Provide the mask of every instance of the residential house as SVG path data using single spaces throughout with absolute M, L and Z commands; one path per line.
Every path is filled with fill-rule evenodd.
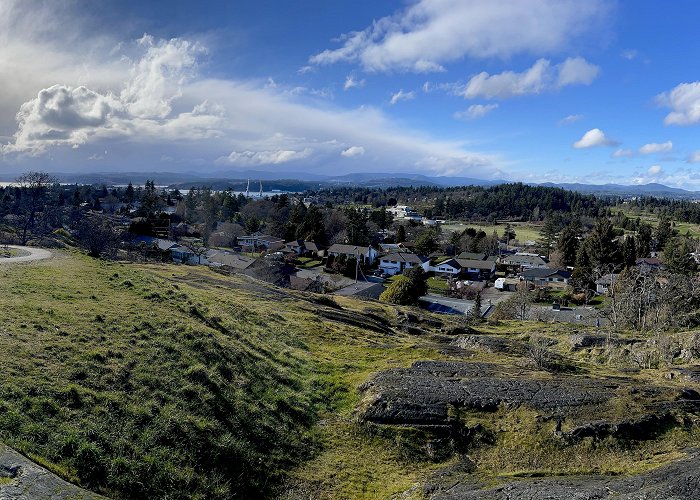
M 227 267 L 236 270 L 244 270 L 251 266 L 255 260 L 254 258 L 242 255 L 229 253 L 219 252 L 209 257 L 208 260 L 211 267 Z
M 402 273 L 406 270 L 418 266 L 422 267 L 427 272 L 430 267 L 430 260 L 426 257 L 417 255 L 410 253 L 392 253 L 380 257 L 379 269 L 391 276 Z
M 258 248 L 270 250 L 279 250 L 285 246 L 284 240 L 274 236 L 255 233 L 257 234 L 240 236 L 236 239 L 239 246 L 251 248 Z
M 360 262 L 365 264 L 372 265 L 376 259 L 378 254 L 376 250 L 370 246 L 365 247 L 361 246 L 342 244 L 333 244 L 327 251 L 328 255 L 336 257 L 343 256 L 347 258 L 359 258 Z
M 557 284 L 562 286 L 568 284 L 571 277 L 571 273 L 565 270 L 544 268 L 531 268 L 523 271 L 519 274 L 520 278 L 527 282 L 530 282 L 538 286 L 553 285 Z
M 506 256 L 500 261 L 505 265 L 511 268 L 515 271 L 520 271 L 533 268 L 546 268 L 548 264 L 547 259 L 539 255 L 530 253 L 517 253 L 513 255 Z
M 453 258 L 452 258 L 435 265 L 431 267 L 431 270 L 435 272 L 436 275 L 441 276 L 458 276 L 461 271 L 461 265 Z
M 496 267 L 496 263 L 493 261 L 456 258 L 455 260 L 461 268 L 461 276 L 471 280 L 489 280 L 495 277 Z
M 408 206 L 400 205 L 396 205 L 396 206 L 388 208 L 387 212 L 391 213 L 394 217 L 398 219 L 402 219 L 421 220 L 422 218 L 412 207 Z
M 169 249 L 172 257 L 173 262 L 194 265 L 204 265 L 208 264 L 208 258 L 206 253 L 202 253 L 198 255 L 190 248 L 182 245 L 177 245 Z
M 611 274 L 611 273 L 600 277 L 600 278 L 595 281 L 596 289 L 596 294 L 608 294 L 609 290 L 613 287 L 617 280 L 620 274 Z
M 379 243 L 379 247 L 380 251 L 385 253 L 404 252 L 410 252 L 402 243 Z
M 295 240 L 285 243 L 285 249 L 294 252 L 294 254 L 301 256 L 314 256 L 318 254 L 319 248 L 316 243 L 311 241 L 298 240 Z

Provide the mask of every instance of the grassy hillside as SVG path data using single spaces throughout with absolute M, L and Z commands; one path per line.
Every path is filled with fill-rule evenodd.
M 325 418 L 353 408 L 353 388 L 375 369 L 404 364 L 431 353 L 413 347 L 411 338 L 395 338 L 378 345 L 377 333 L 340 322 L 325 321 L 316 314 L 320 306 L 303 297 L 241 279 L 224 277 L 200 268 L 165 266 L 134 266 L 101 262 L 78 255 L 66 255 L 41 263 L 0 267 L 0 438 L 67 479 L 114 497 L 222 498 L 264 492 L 273 494 L 288 470 L 317 454 L 331 440 L 341 439 L 349 427 L 334 427 Z M 333 436 L 323 431 L 330 424 Z
M 226 277 L 201 267 L 107 263 L 72 253 L 32 265 L 0 265 L 0 440 L 71 481 L 114 498 L 219 498 L 263 496 L 294 498 L 387 498 L 407 492 L 408 497 L 421 498 L 421 487 L 451 464 L 457 467 L 459 455 L 426 453 L 422 434 L 401 426 L 365 425 L 361 416 L 369 401 L 361 386 L 379 372 L 408 367 L 420 360 L 490 363 L 526 377 L 531 367 L 527 341 L 534 333 L 548 339 L 548 349 L 571 365 L 568 377 L 595 378 L 606 377 L 641 386 L 653 384 L 676 390 L 689 383 L 678 378 L 669 379 L 663 360 L 650 369 L 628 370 L 629 359 L 644 342 L 643 337 L 618 346 L 572 350 L 567 339 L 575 332 L 572 326 L 531 323 L 506 323 L 480 327 L 481 333 L 459 347 L 446 331 L 454 320 L 422 313 L 425 321 L 402 326 L 393 307 L 345 298 L 328 299 L 276 288 L 241 277 Z M 676 427 L 652 440 L 625 442 L 609 439 L 565 444 L 553 438 L 554 423 L 532 409 L 504 406 L 493 412 L 469 412 L 457 409 L 452 418 L 470 427 L 487 429 L 494 437 L 468 450 L 481 478 L 593 473 L 622 474 L 647 469 L 678 456 L 677 449 L 700 443 L 695 425 Z M 627 416 L 639 403 L 618 390 L 614 405 L 595 418 Z M 533 371 L 536 377 L 549 381 L 559 375 Z M 567 420 L 564 432 L 577 421 Z

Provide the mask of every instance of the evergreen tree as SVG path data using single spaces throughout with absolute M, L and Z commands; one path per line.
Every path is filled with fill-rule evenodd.
M 436 231 L 432 229 L 428 229 L 419 235 L 416 239 L 414 243 L 414 247 L 417 254 L 426 255 L 426 256 L 435 251 L 439 248 Z
M 576 258 L 575 267 L 572 276 L 572 283 L 575 289 L 586 292 L 587 295 L 594 285 L 593 275 L 593 271 L 587 249 L 586 250 L 586 245 L 580 245 Z
M 481 317 L 482 311 L 481 313 L 482 303 L 481 294 L 480 292 L 475 295 L 474 303 L 471 309 L 467 314 L 469 322 L 477 322 L 481 321 L 482 315 Z
M 405 228 L 403 225 L 399 225 L 397 229 L 396 238 L 396 242 L 398 243 L 405 242 L 406 240 L 406 233 Z
M 557 240 L 557 235 L 560 226 L 558 217 L 553 214 L 548 214 L 544 221 L 543 227 L 540 232 L 540 239 L 539 237 L 538 245 L 543 253 L 545 253 L 548 257 L 554 244 Z
M 503 233 L 504 241 L 507 245 L 512 239 L 513 241 L 516 237 L 516 235 L 515 231 L 510 224 L 511 223 L 507 223 Z
M 669 240 L 673 237 L 674 232 L 669 218 L 665 216 L 662 216 L 659 221 L 658 225 L 655 232 L 656 248 L 658 250 L 664 249 Z
M 651 251 L 652 239 L 652 227 L 648 224 L 644 222 L 639 222 L 637 226 L 636 244 L 637 256 L 638 257 L 644 258 L 649 256 Z
M 579 241 L 577 235 L 577 231 L 573 225 L 567 225 L 560 233 L 557 243 L 557 249 L 562 256 L 562 259 L 565 266 L 574 266 L 579 246 Z
M 598 218 L 589 236 L 586 241 L 588 255 L 593 269 L 601 270 L 610 264 L 621 264 L 621 254 L 618 243 L 615 240 L 615 235 L 611 221 L 607 218 Z
M 697 266 L 691 254 L 693 247 L 691 240 L 683 236 L 678 236 L 669 240 L 663 250 L 662 259 L 667 270 L 673 273 L 684 274 L 690 274 L 696 271 Z

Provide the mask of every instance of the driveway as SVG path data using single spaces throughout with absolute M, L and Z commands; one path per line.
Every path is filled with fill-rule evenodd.
M 7 245 L 8 248 L 19 250 L 27 253 L 27 255 L 5 258 L 0 256 L 0 265 L 6 263 L 16 263 L 37 261 L 49 258 L 52 256 L 51 252 L 47 250 L 38 248 L 12 245 Z

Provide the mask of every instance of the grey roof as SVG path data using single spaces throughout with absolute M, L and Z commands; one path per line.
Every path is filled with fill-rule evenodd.
M 370 247 L 359 246 L 355 245 L 341 244 L 333 244 L 328 250 L 329 253 L 349 254 L 367 254 Z
M 311 241 L 304 241 L 304 245 L 307 251 L 317 252 L 320 250 L 318 246 L 315 242 Z
M 481 260 L 465 259 L 458 258 L 456 261 L 462 268 L 472 268 L 482 270 L 492 270 L 496 264 L 494 262 Z
M 437 267 L 445 265 L 448 265 L 456 269 L 460 269 L 462 267 L 461 266 L 457 260 L 453 258 L 452 258 L 435 265 Z
M 561 276 L 563 278 L 568 279 L 571 277 L 571 273 L 569 271 L 556 269 L 542 268 L 532 268 L 534 269 L 529 269 L 522 272 L 519 274 L 524 278 L 530 277 L 533 278 L 540 278 L 542 279 L 557 275 Z
M 529 264 L 536 265 L 546 264 L 546 260 L 539 256 L 529 255 L 512 255 L 504 258 L 504 263 L 510 263 L 508 262 L 519 263 L 525 263 Z
M 208 258 L 209 262 L 219 264 L 237 269 L 245 269 L 252 265 L 255 259 L 251 257 L 234 254 L 229 254 L 219 253 Z
M 403 262 L 406 262 L 418 264 L 422 264 L 429 260 L 427 257 L 421 256 L 411 253 L 392 253 L 380 257 L 380 260 Z

